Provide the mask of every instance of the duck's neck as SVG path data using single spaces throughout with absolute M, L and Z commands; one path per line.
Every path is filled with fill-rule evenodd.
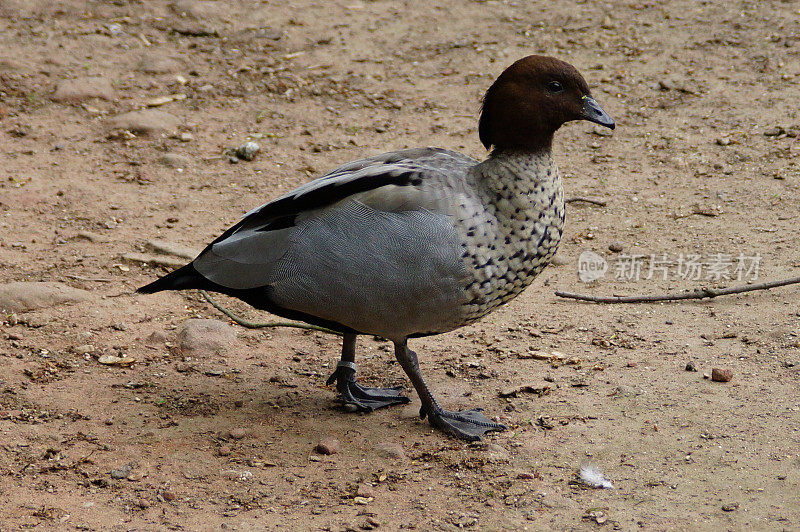
M 499 211 L 508 211 L 510 206 L 511 213 L 498 212 L 497 215 L 508 214 L 506 215 L 520 214 L 517 210 L 542 209 L 548 207 L 551 199 L 561 194 L 561 180 L 557 166 L 549 150 L 535 152 L 506 150 L 493 152 L 488 158 L 475 167 L 476 188 L 487 203 L 497 205 Z M 506 205 L 507 201 L 512 206 Z

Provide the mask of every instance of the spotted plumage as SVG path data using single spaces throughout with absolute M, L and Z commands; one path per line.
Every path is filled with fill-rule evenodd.
M 530 56 L 510 65 L 487 91 L 479 124 L 480 139 L 492 153 L 482 162 L 452 151 L 435 148 L 401 150 L 349 163 L 250 212 L 208 246 L 193 262 L 138 290 L 145 293 L 191 288 L 200 288 L 225 293 L 276 314 L 335 329 L 345 334 L 341 362 L 328 383 L 335 383 L 343 401 L 365 411 L 409 401 L 396 389 L 363 388 L 355 379 L 355 341 L 358 334 L 380 335 L 394 342 L 396 356 L 422 400 L 421 415 L 446 432 L 467 439 L 477 439 L 487 431 L 504 428 L 476 411 L 449 412 L 440 407 L 422 379 L 415 354 L 407 346 L 408 338 L 446 332 L 476 321 L 523 291 L 556 253 L 564 225 L 564 195 L 558 170 L 550 152 L 554 132 L 566 121 L 585 119 L 613 128 L 614 123 L 591 97 L 587 84 L 573 66 L 550 57 Z

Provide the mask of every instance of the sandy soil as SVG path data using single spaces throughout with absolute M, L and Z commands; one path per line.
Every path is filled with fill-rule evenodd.
M 736 283 L 681 277 L 673 266 L 667 279 L 617 280 L 614 267 L 627 255 L 760 255 L 759 279 L 798 276 L 800 41 L 799 4 L 789 1 L 466 2 L 306 1 L 293 2 L 1 0 L 0 10 L 0 281 L 57 281 L 92 292 L 89 300 L 0 318 L 0 529 L 162 530 L 455 529 L 787 530 L 800 528 L 800 311 L 796 287 L 700 302 L 638 306 L 602 306 L 559 300 L 555 288 L 599 294 L 663 292 Z M 531 52 L 555 55 L 573 63 L 586 75 L 598 100 L 619 123 L 612 137 L 585 123 L 567 125 L 558 135 L 556 150 L 568 195 L 606 199 L 605 207 L 572 202 L 559 259 L 518 299 L 472 327 L 414 342 L 430 384 L 448 406 L 482 406 L 512 428 L 474 446 L 446 438 L 415 417 L 419 403 L 366 415 L 342 413 L 324 381 L 338 357 L 339 341 L 323 334 L 284 329 L 238 331 L 227 351 L 194 357 L 179 350 L 176 332 L 188 317 L 221 318 L 196 292 L 135 296 L 132 289 L 168 270 L 122 259 L 156 238 L 199 249 L 247 210 L 348 160 L 402 147 L 436 145 L 483 157 L 475 126 L 481 93 L 508 63 Z M 360 373 L 368 382 L 406 383 L 386 344 L 363 338 L 359 351 Z M 156 108 L 173 116 L 164 133 L 132 136 L 112 126 L 114 117 L 179 94 Z M 578 279 L 578 256 L 589 249 L 612 261 L 605 278 L 588 286 Z M 613 490 L 588 489 L 574 482 L 577 469 L 595 463 L 616 486 Z M 231 164 L 222 152 L 252 139 L 263 147 L 254 161 Z M 110 353 L 137 359 L 131 367 L 102 366 L 97 358 Z M 323 437 L 340 440 L 338 454 L 318 455 L 314 447 Z M 54 92 L 64 80 L 88 77 L 71 96 Z M 716 366 L 734 372 L 727 384 L 702 378 Z M 530 353 L 555 351 L 566 360 L 531 358 Z M 226 299 L 225 305 L 261 320 L 244 306 Z

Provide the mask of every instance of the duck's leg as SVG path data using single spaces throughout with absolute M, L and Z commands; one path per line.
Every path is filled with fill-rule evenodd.
M 424 381 L 418 364 L 417 355 L 407 347 L 405 339 L 402 343 L 395 342 L 395 355 L 400 364 L 412 382 L 422 402 L 419 416 L 423 419 L 427 416 L 433 426 L 447 433 L 469 441 L 479 440 L 487 432 L 507 429 L 505 425 L 493 422 L 482 414 L 480 409 L 474 409 L 459 411 L 448 411 L 441 408 Z
M 361 386 L 356 380 L 355 348 L 357 335 L 353 334 L 345 334 L 343 338 L 342 356 L 335 371 L 327 381 L 328 386 L 335 382 L 340 396 L 339 400 L 345 405 L 353 405 L 360 411 L 369 412 L 379 408 L 401 404 L 406 404 L 410 402 L 409 398 L 400 394 L 402 387 L 384 388 L 374 388 Z

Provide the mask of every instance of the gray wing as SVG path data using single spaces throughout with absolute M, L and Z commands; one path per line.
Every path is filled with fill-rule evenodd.
M 286 224 L 297 214 L 326 206 L 359 193 L 387 186 L 419 185 L 424 181 L 464 173 L 478 162 L 459 153 L 437 148 L 419 148 L 386 153 L 346 164 L 319 178 L 303 185 L 272 201 L 247 212 L 240 221 L 215 240 L 212 244 L 222 241 L 238 231 L 277 223 Z
M 397 339 L 414 333 L 437 332 L 452 328 L 465 295 L 463 289 L 467 275 L 461 259 L 460 243 L 446 208 L 459 201 L 458 174 L 475 162 L 451 152 L 420 150 L 425 159 L 390 154 L 352 163 L 253 211 L 205 250 L 193 263 L 197 271 L 211 281 L 231 289 L 266 288 L 272 303 L 346 325 L 356 330 Z M 288 203 L 300 207 L 324 193 L 334 198 L 332 203 L 317 208 L 289 210 Z M 359 182 L 361 190 L 340 197 L 335 194 Z M 363 180 L 369 180 L 372 187 L 366 187 Z M 444 168 L 444 164 L 462 168 Z

